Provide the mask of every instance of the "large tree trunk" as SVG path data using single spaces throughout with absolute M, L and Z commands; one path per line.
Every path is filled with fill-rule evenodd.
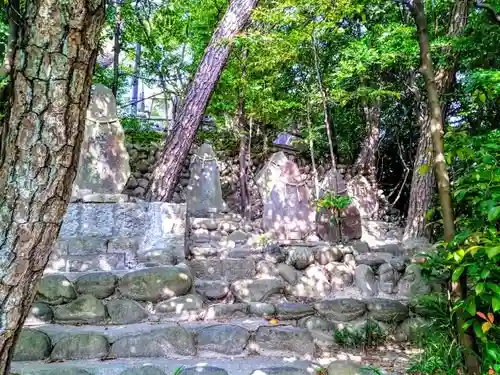
M 171 200 L 184 160 L 188 153 L 207 105 L 228 58 L 232 47 L 232 41 L 245 26 L 249 20 L 253 9 L 257 6 L 258 0 L 232 0 L 224 16 L 215 31 L 200 63 L 189 88 L 179 115 L 174 124 L 173 130 L 169 135 L 161 155 L 154 168 L 147 194 L 149 200 L 167 201 Z
M 355 169 L 357 173 L 363 173 L 369 180 L 372 186 L 376 187 L 376 178 L 377 174 L 376 161 L 376 154 L 380 131 L 380 101 L 376 101 L 371 103 L 365 103 L 363 106 L 363 110 L 366 123 L 366 134 L 363 141 L 360 153 L 355 163 Z
M 433 152 L 433 165 L 439 193 L 444 231 L 444 241 L 449 242 L 454 238 L 454 220 L 450 189 L 450 182 L 444 155 L 443 134 L 443 119 L 438 90 L 436 83 L 437 78 L 434 74 L 433 66 L 431 57 L 427 21 L 424 6 L 422 0 L 414 0 L 411 10 L 416 22 L 419 40 L 421 64 L 421 72 L 424 78 L 427 93 L 430 119 L 429 135 L 432 140 Z M 456 311 L 456 322 L 459 339 L 465 350 L 465 358 L 467 374 L 472 375 L 479 375 L 481 371 L 481 366 L 475 354 L 475 345 L 473 336 L 463 326 L 465 322 L 463 307 L 458 307 Z M 454 303 L 464 299 L 467 292 L 467 282 L 465 271 L 459 281 L 452 285 L 451 292 Z M 450 75 L 441 78 L 440 82 L 444 81 Z M 455 2 L 455 8 L 461 0 Z
M 409 207 L 404 235 L 405 239 L 428 236 L 426 215 L 432 205 L 432 201 L 436 185 L 431 166 L 432 143 L 431 138 L 431 118 L 423 110 L 418 118 L 420 130 L 420 138 L 414 165 L 413 177 L 411 186 Z M 451 56 L 451 60 L 447 66 L 438 70 L 435 74 L 434 82 L 438 92 L 438 97 L 443 97 L 452 89 L 455 78 L 456 66 L 458 57 L 454 51 L 443 51 L 443 54 L 447 54 Z M 468 2 L 465 0 L 456 0 L 454 4 L 452 11 L 448 32 L 448 36 L 452 37 L 461 34 L 464 30 L 467 24 L 468 16 Z M 445 102 L 440 113 L 446 115 L 444 109 L 448 106 Z M 445 121 L 444 115 L 440 122 Z
M 104 0 L 93 1 L 75 0 L 70 2 L 58 0 L 40 0 L 35 2 L 29 2 L 21 26 L 21 38 L 14 53 L 14 63 L 11 72 L 11 92 L 10 101 L 3 124 L 3 129 L 6 133 L 6 142 L 0 164 L 0 333 L 0 374 L 8 374 L 14 346 L 22 326 L 30 309 L 37 285 L 47 263 L 70 198 L 72 183 L 75 177 L 84 129 L 92 76 L 98 50 L 98 38 L 104 18 Z

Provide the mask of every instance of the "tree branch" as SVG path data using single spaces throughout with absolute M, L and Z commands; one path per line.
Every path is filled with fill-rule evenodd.
M 487 10 L 490 15 L 493 22 L 500 24 L 500 14 L 496 12 L 495 8 L 491 4 L 487 4 L 482 0 L 476 0 L 475 5 L 475 7 L 479 9 L 483 9 Z

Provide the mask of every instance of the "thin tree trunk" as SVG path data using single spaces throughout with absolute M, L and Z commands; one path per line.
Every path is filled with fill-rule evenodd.
M 430 117 L 430 131 L 434 152 L 434 171 L 437 182 L 441 206 L 445 241 L 450 242 L 454 236 L 454 220 L 450 190 L 450 181 L 448 176 L 444 154 L 443 135 L 443 119 L 439 97 L 439 93 L 433 68 L 431 56 L 427 22 L 423 0 L 414 0 L 411 10 L 416 22 L 419 40 L 421 64 L 421 72 L 424 78 L 427 93 Z M 464 320 L 464 313 L 463 308 L 458 308 L 456 312 L 456 322 L 460 342 L 465 349 L 465 361 L 467 373 L 471 375 L 480 375 L 481 366 L 475 354 L 475 345 L 473 336 L 463 328 Z M 459 281 L 452 285 L 452 297 L 454 303 L 465 298 L 467 281 L 465 272 Z M 460 1 L 455 2 L 455 8 Z
M 139 94 L 139 80 L 141 60 L 141 45 L 138 43 L 136 43 L 135 51 L 134 64 L 134 74 L 132 86 L 132 103 L 131 110 L 133 115 L 137 115 L 138 110 Z
M 372 186 L 376 187 L 377 166 L 376 155 L 380 131 L 380 101 L 377 100 L 371 103 L 365 103 L 363 106 L 363 110 L 366 123 L 366 130 L 367 132 L 362 144 L 361 150 L 355 163 L 355 171 L 358 173 L 363 173 L 369 180 Z
M 94 1 L 75 0 L 71 2 L 56 0 L 41 0 L 28 3 L 21 27 L 24 31 L 14 53 L 14 63 L 11 73 L 12 87 L 10 103 L 3 125 L 7 132 L 7 140 L 4 158 L 0 164 L 0 239 L 0 374 L 8 374 L 15 343 L 31 306 L 38 282 L 47 263 L 69 201 L 78 163 L 93 72 L 98 50 L 98 39 L 104 18 L 104 0 Z
M 422 112 L 419 117 L 420 138 L 414 165 L 413 177 L 411 186 L 409 207 L 407 217 L 407 221 L 404 233 L 404 239 L 423 237 L 427 237 L 429 233 L 426 227 L 427 222 L 426 217 L 427 213 L 431 207 L 436 184 L 431 168 L 432 143 L 430 130 L 432 126 L 430 117 Z M 434 79 L 434 83 L 438 91 L 438 97 L 444 98 L 444 104 L 440 113 L 443 117 L 441 122 L 444 122 L 446 113 L 442 110 L 446 107 L 446 94 L 451 90 L 455 79 L 456 65 L 458 58 L 455 52 L 446 50 L 442 54 L 451 55 L 452 60 L 447 67 L 440 68 L 435 74 Z M 464 30 L 467 24 L 468 16 L 468 0 L 458 0 L 454 2 L 448 32 L 448 36 L 452 37 L 461 34 Z M 427 168 L 428 173 L 425 173 Z
M 119 84 L 119 58 L 121 50 L 120 38 L 121 36 L 121 22 L 120 5 L 119 1 L 115 1 L 115 23 L 114 38 L 113 61 L 113 80 L 111 89 L 114 96 L 117 97 L 118 88 Z
M 315 198 L 319 200 L 319 180 L 318 175 L 315 158 L 314 142 L 312 128 L 312 123 L 310 115 L 310 104 L 308 101 L 307 105 L 306 122 L 307 122 L 309 137 L 309 148 L 311 156 L 312 171 L 314 180 L 314 186 Z
M 155 165 L 147 194 L 148 200 L 167 201 L 171 200 L 184 160 L 188 153 L 199 125 L 214 89 L 228 59 L 232 46 L 232 41 L 245 26 L 249 20 L 253 9 L 257 6 L 258 0 L 232 0 L 224 16 L 215 31 L 200 63 L 188 91 L 179 115 L 175 122 L 173 130 L 168 137 L 161 156 Z
M 245 109 L 245 89 L 247 52 L 245 49 L 242 53 L 242 81 L 240 89 L 237 114 L 238 118 L 238 124 L 240 136 L 239 159 L 239 171 L 240 193 L 241 213 L 243 217 L 249 221 L 251 218 L 250 203 L 250 195 L 248 185 L 248 177 L 249 167 L 248 163 L 249 157 L 249 152 L 247 132 L 247 125 Z

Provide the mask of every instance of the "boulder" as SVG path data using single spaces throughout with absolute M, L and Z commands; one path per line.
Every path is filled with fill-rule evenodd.
M 264 302 L 269 297 L 274 294 L 280 293 L 285 287 L 284 282 L 276 278 L 272 278 L 268 279 L 252 279 L 238 280 L 231 285 L 231 291 L 237 300 L 244 302 Z
M 379 252 L 375 252 L 373 253 L 363 253 L 356 256 L 355 259 L 358 264 L 363 264 L 376 268 L 385 263 L 390 261 L 391 260 L 393 256 L 389 253 Z
M 341 261 L 343 257 L 343 253 L 340 247 L 330 246 L 326 246 L 316 249 L 315 254 L 315 260 L 321 265 L 327 265 L 328 263 Z
M 199 350 L 201 350 L 223 354 L 232 355 L 241 354 L 245 349 L 250 338 L 250 333 L 244 328 L 239 326 L 227 324 L 219 324 L 203 328 L 198 331 L 197 340 L 197 346 Z
M 196 349 L 194 339 L 191 333 L 184 328 L 179 326 L 172 326 L 150 332 L 127 336 L 122 337 L 115 341 L 111 349 L 111 353 L 118 358 L 157 357 L 169 357 L 173 354 L 188 356 L 192 356 L 196 355 Z
M 296 285 L 298 281 L 300 276 L 300 271 L 299 273 L 296 269 L 289 265 L 284 263 L 279 263 L 276 268 L 277 268 L 278 273 L 285 281 L 291 285 Z
M 242 303 L 238 303 L 228 304 L 223 303 L 211 305 L 205 312 L 205 320 L 218 319 L 228 319 L 243 318 L 247 316 L 249 309 L 248 304 Z
M 330 275 L 330 283 L 334 290 L 342 290 L 351 285 L 352 285 L 354 278 L 354 272 L 352 268 L 343 263 L 333 262 L 326 265 L 325 268 Z
M 196 217 L 207 217 L 211 214 L 217 212 L 221 212 L 225 210 L 225 204 L 222 198 L 222 193 L 219 170 L 216 157 L 211 145 L 204 143 L 198 148 L 191 161 L 190 170 L 191 174 L 187 191 L 186 201 L 189 214 Z
M 202 308 L 203 304 L 203 300 L 197 295 L 189 294 L 184 296 L 174 297 L 168 300 L 160 302 L 156 305 L 155 311 L 158 313 L 172 313 L 181 314 L 182 312 L 189 311 L 198 310 Z
M 107 310 L 112 324 L 130 324 L 139 322 L 145 320 L 149 315 L 145 308 L 136 301 L 127 299 L 115 299 L 107 302 Z
M 302 270 L 313 264 L 315 260 L 313 249 L 309 247 L 289 247 L 286 262 L 288 264 L 299 270 Z
M 378 287 L 374 272 L 371 267 L 365 264 L 361 264 L 356 267 L 355 272 L 355 282 L 363 297 L 372 297 L 378 294 Z
M 29 314 L 26 321 L 27 324 L 36 324 L 51 323 L 53 319 L 53 314 L 52 310 L 49 305 L 39 302 L 35 302 L 32 306 Z
M 264 375 L 262 374 L 269 375 L 311 375 L 311 374 L 308 370 L 299 368 L 284 366 L 282 367 L 276 367 L 264 368 L 257 370 L 253 371 L 250 375 Z
M 200 294 L 203 297 L 209 300 L 213 300 L 222 299 L 228 294 L 229 290 L 229 286 L 227 282 L 221 281 L 213 281 L 197 279 L 195 281 L 195 288 L 196 292 Z
M 180 371 L 179 375 L 229 375 L 225 370 L 217 367 L 201 365 L 200 366 L 184 368 Z
M 319 314 L 328 320 L 331 321 L 349 322 L 361 317 L 365 314 L 367 310 L 364 302 L 359 300 L 348 298 L 339 298 L 341 299 L 325 300 L 317 303 L 313 306 Z
M 287 286 L 286 292 L 296 297 L 317 298 L 324 298 L 331 293 L 331 288 L 326 271 L 319 266 L 311 265 L 305 270 L 304 274 L 300 276 L 296 284 Z
M 270 303 L 252 302 L 253 303 L 249 303 L 249 313 L 252 315 L 267 318 L 272 317 L 276 315 L 276 309 L 274 305 Z
M 374 375 L 378 372 L 373 371 L 359 363 L 350 361 L 336 361 L 329 364 L 327 368 L 327 374 L 330 375 Z
M 286 320 L 294 320 L 298 319 L 315 314 L 315 310 L 310 306 L 306 304 L 298 303 L 282 303 L 276 305 L 276 314 L 279 319 Z
M 73 367 L 61 367 L 63 368 L 53 367 L 55 368 L 47 369 L 37 370 L 35 375 L 92 375 L 91 373 L 85 370 Z M 12 374 L 10 375 L 16 375 L 14 374 L 10 373 Z
M 367 301 L 367 308 L 372 318 L 378 321 L 389 323 L 397 323 L 402 321 L 406 319 L 409 314 L 409 310 L 407 306 L 398 301 L 387 299 L 379 298 L 375 298 Z
M 397 287 L 397 282 L 399 278 L 398 272 L 388 263 L 385 263 L 380 266 L 378 270 L 379 276 L 379 287 L 381 291 L 390 294 L 394 294 L 397 290 L 396 285 Z
M 255 343 L 257 352 L 260 354 L 264 352 L 269 353 L 287 353 L 291 352 L 303 356 L 314 357 L 315 351 L 315 347 L 313 338 L 311 334 L 307 329 L 288 326 L 260 326 L 255 335 Z
M 320 331 L 333 332 L 335 329 L 335 324 L 330 321 L 318 316 L 310 316 L 303 318 L 298 321 L 298 326 L 310 330 L 316 330 Z
M 123 296 L 135 300 L 156 302 L 165 299 L 186 294 L 190 291 L 192 284 L 192 276 L 186 268 L 177 266 L 166 266 L 164 267 L 155 267 L 142 269 L 128 273 L 122 277 L 119 283 L 118 288 Z
M 43 360 L 49 357 L 52 347 L 50 338 L 44 333 L 40 331 L 29 329 L 23 329 L 16 344 L 13 359 L 15 361 L 34 361 Z
M 75 282 L 76 291 L 80 294 L 89 294 L 94 296 L 97 298 L 102 299 L 106 298 L 110 296 L 114 293 L 118 280 L 117 276 L 109 272 L 96 272 L 84 275 L 78 278 Z
M 130 174 L 129 156 L 125 146 L 125 135 L 117 116 L 116 105 L 116 100 L 110 89 L 101 84 L 95 84 L 92 88 L 91 98 L 87 110 L 85 128 L 80 154 L 80 159 L 76 177 L 73 183 L 72 197 L 77 197 L 91 193 L 120 194 L 124 189 Z
M 139 366 L 131 368 L 128 369 L 120 373 L 120 375 L 167 375 L 162 370 L 154 366 L 148 365 L 142 365 L 144 366 Z
M 101 322 L 106 319 L 107 316 L 106 309 L 102 301 L 91 295 L 81 295 L 75 300 L 65 305 L 58 306 L 54 308 L 54 317 L 56 322 L 67 323 L 78 323 L 91 324 Z
M 43 302 L 52 305 L 58 305 L 69 302 L 76 299 L 77 295 L 71 282 L 63 275 L 52 274 L 43 277 L 38 284 L 37 295 L 37 302 Z
M 75 334 L 63 337 L 62 339 L 57 342 L 51 354 L 51 360 L 68 360 L 75 359 L 73 360 L 86 359 L 101 359 L 107 357 L 109 349 L 109 344 L 105 336 L 93 333 L 84 333 L 80 334 Z
M 364 176 L 358 174 L 347 182 L 347 191 L 349 196 L 353 197 L 353 203 L 360 214 L 362 218 L 373 218 L 377 215 L 379 207 L 379 200 L 377 188 L 374 188 Z
M 404 276 L 400 280 L 398 286 L 398 293 L 403 297 L 416 297 L 420 295 L 424 295 L 430 293 L 431 287 L 423 278 L 421 274 L 421 267 L 416 264 L 412 264 L 407 267 L 406 268 Z

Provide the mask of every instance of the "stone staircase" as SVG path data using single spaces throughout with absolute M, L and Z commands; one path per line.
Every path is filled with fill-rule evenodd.
M 187 218 L 184 205 L 124 202 L 120 203 L 71 204 L 47 274 L 39 284 L 37 297 L 16 348 L 12 372 L 21 374 L 90 375 L 112 374 L 135 375 L 170 375 L 182 366 L 181 374 L 250 375 L 358 374 L 363 366 L 374 365 L 389 373 L 402 374 L 406 356 L 403 350 L 412 326 L 419 318 L 407 302 L 410 295 L 428 292 L 430 287 L 421 280 L 418 267 L 411 263 L 411 250 L 396 243 L 372 249 L 362 240 L 336 247 L 312 237 L 306 241 L 272 242 L 264 235 L 257 224 L 246 224 L 235 214 L 220 214 L 210 218 Z M 337 331 L 353 336 L 371 324 L 375 324 L 388 340 L 381 347 L 368 351 L 343 348 L 334 338 Z M 118 262 L 102 261 L 109 258 L 122 260 Z

